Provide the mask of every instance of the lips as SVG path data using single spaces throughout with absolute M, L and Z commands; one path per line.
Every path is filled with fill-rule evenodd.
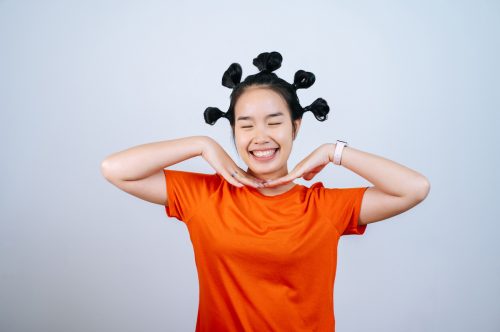
M 273 159 L 276 155 L 279 149 L 280 148 L 273 148 L 275 149 L 262 150 L 258 150 L 250 151 L 250 153 L 253 157 L 255 159 L 259 161 L 264 161 Z

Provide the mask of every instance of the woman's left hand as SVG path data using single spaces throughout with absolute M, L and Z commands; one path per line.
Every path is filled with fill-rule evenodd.
M 330 154 L 333 148 L 331 144 L 325 143 L 317 148 L 305 158 L 295 166 L 293 170 L 286 175 L 282 177 L 275 179 L 269 180 L 264 183 L 264 187 L 273 187 L 285 184 L 290 182 L 297 178 L 303 177 L 304 179 L 309 181 L 327 165 L 331 162 L 330 159 Z

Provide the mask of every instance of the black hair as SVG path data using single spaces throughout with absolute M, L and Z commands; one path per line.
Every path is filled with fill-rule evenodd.
M 230 105 L 227 112 L 222 112 L 219 108 L 213 107 L 207 107 L 204 112 L 204 118 L 206 123 L 213 125 L 219 118 L 224 117 L 228 119 L 232 129 L 234 139 L 235 116 L 234 107 L 238 99 L 249 86 L 261 86 L 266 87 L 280 94 L 285 100 L 290 110 L 294 135 L 296 131 L 294 120 L 302 119 L 303 113 L 310 111 L 314 114 L 315 118 L 320 121 L 325 121 L 329 112 L 329 107 L 326 101 L 322 98 L 318 98 L 310 105 L 304 108 L 300 104 L 296 90 L 308 88 L 314 84 L 315 80 L 315 74 L 302 70 L 298 70 L 294 76 L 294 83 L 290 84 L 272 72 L 281 67 L 282 57 L 280 53 L 276 52 L 266 52 L 260 54 L 253 60 L 253 64 L 259 69 L 259 73 L 247 76 L 244 81 L 240 83 L 242 75 L 242 67 L 237 63 L 232 63 L 224 73 L 222 79 L 222 85 L 233 90 L 230 96 Z

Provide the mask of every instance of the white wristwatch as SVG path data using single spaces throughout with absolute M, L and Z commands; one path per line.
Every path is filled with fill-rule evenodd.
M 335 149 L 333 159 L 334 164 L 339 165 L 341 165 L 341 161 L 343 149 L 348 146 L 347 142 L 339 140 L 337 140 Z

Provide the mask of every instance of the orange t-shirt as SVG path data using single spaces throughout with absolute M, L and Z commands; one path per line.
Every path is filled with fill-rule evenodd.
M 309 188 L 298 183 L 287 192 L 274 196 L 265 196 L 251 186 L 235 187 L 218 174 L 207 174 L 164 169 L 167 186 L 168 203 L 165 207 L 167 215 L 186 223 L 193 247 L 199 282 L 199 302 L 196 332 L 289 331 L 335 331 L 333 295 L 337 261 L 337 247 L 340 236 L 348 234 L 364 234 L 366 227 L 357 225 L 363 194 L 368 187 L 344 188 L 324 188 L 322 182 L 316 182 Z

